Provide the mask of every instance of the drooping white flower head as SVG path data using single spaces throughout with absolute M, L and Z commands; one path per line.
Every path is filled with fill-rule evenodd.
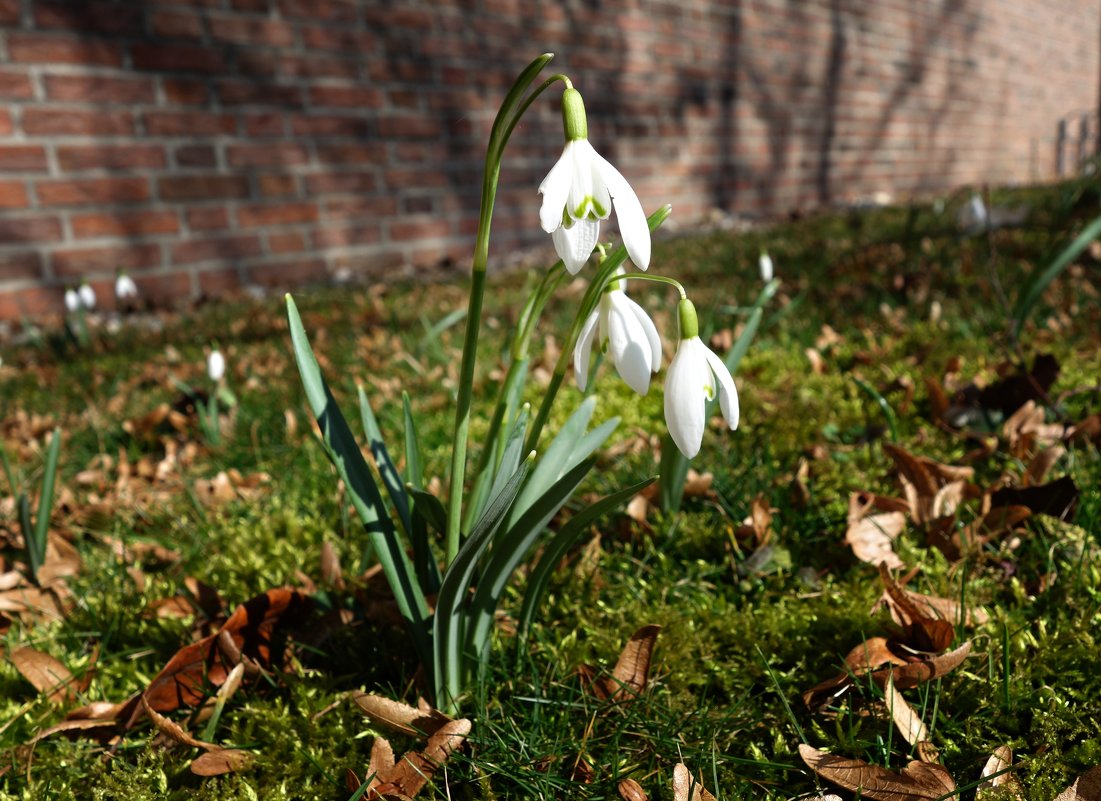
M 90 310 L 95 308 L 97 299 L 94 289 L 86 282 L 82 282 L 78 289 L 79 299 L 81 304 L 85 309 Z
M 691 302 L 685 298 L 681 300 L 678 308 L 681 332 L 677 351 L 668 369 L 665 386 L 664 409 L 668 430 L 678 449 L 690 460 L 700 451 L 707 416 L 706 404 L 718 394 L 720 409 L 730 429 L 736 430 L 740 414 L 737 390 L 732 378 L 724 363 L 699 339 L 696 312 Z
M 120 301 L 130 298 L 135 298 L 138 294 L 138 290 L 136 284 L 130 276 L 124 272 L 120 271 L 116 277 L 115 288 L 116 299 Z
M 662 353 L 660 337 L 653 322 L 641 307 L 627 296 L 624 290 L 625 282 L 621 280 L 610 285 L 601 295 L 597 309 L 592 312 L 581 329 L 574 351 L 574 368 L 579 389 L 584 390 L 588 383 L 588 374 L 593 343 L 597 341 L 602 352 L 609 353 L 617 372 L 632 389 L 643 396 L 648 392 L 651 373 L 656 373 L 660 368 Z M 623 275 L 624 271 L 621 267 L 616 275 Z
M 80 308 L 81 304 L 81 300 L 77 290 L 70 287 L 70 288 L 65 291 L 64 300 L 66 310 L 71 313 L 76 313 Z
M 225 374 L 226 364 L 224 357 L 216 346 L 208 355 L 207 360 L 207 370 L 210 380 L 217 383 L 222 380 Z
M 973 222 L 977 228 L 986 228 L 989 220 L 989 214 L 982 195 L 975 191 L 970 198 L 970 211 Z
M 620 172 L 594 150 L 587 138 L 587 126 L 583 101 L 579 92 L 570 86 L 564 91 L 562 100 L 563 118 L 567 142 L 561 156 L 540 184 L 539 191 L 543 196 L 540 212 L 541 227 L 552 236 L 557 253 L 571 274 L 576 274 L 589 258 L 598 240 L 600 221 L 607 219 L 614 206 L 623 242 L 631 259 L 640 270 L 648 269 L 651 249 L 650 235 L 644 211 L 634 191 Z
M 774 273 L 774 266 L 771 258 L 767 251 L 762 251 L 759 258 L 759 264 L 760 274 L 762 282 L 767 283 L 773 279 Z

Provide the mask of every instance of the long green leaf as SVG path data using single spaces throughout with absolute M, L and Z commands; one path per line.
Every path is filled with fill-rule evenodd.
M 1014 338 L 1018 335 L 1027 319 L 1049 285 L 1074 262 L 1089 245 L 1101 235 L 1101 218 L 1098 218 L 1085 228 L 1082 232 L 1052 263 L 1047 269 L 1031 282 L 1018 301 L 1013 328 Z
M 408 393 L 403 391 L 402 397 L 403 403 L 404 441 L 406 464 L 406 482 L 419 489 L 423 488 L 423 470 L 419 444 L 419 439 Z
M 401 614 L 409 627 L 423 665 L 432 665 L 432 651 L 427 623 L 429 617 L 428 608 L 423 593 L 414 580 L 413 571 L 392 522 L 388 516 L 378 488 L 349 427 L 320 371 L 294 301 L 288 293 L 286 299 L 290 331 L 296 360 L 308 401 L 320 427 L 326 452 L 348 489 L 353 503 L 363 523 L 369 540 L 380 562 Z
M 45 561 L 49 525 L 53 503 L 61 440 L 61 428 L 54 428 L 47 449 L 42 487 L 36 512 L 33 539 L 26 544 L 32 573 L 36 578 L 38 570 Z
M 479 577 L 468 617 L 470 628 L 467 638 L 467 646 L 470 652 L 479 658 L 483 656 L 499 602 L 510 578 L 548 524 L 571 497 L 595 463 L 595 459 L 588 459 L 575 466 L 539 496 L 515 523 L 509 523 L 504 534 L 495 538 L 488 563 Z
M 411 532 L 411 524 L 408 499 L 405 488 L 395 465 L 387 449 L 379 426 L 363 386 L 358 385 L 357 394 L 363 427 L 380 476 L 402 523 L 403 529 L 408 536 Z
M 472 578 L 478 562 L 516 497 L 531 461 L 525 459 L 495 495 L 446 570 L 438 595 L 434 619 L 434 657 L 436 701 L 445 711 L 453 706 L 461 691 L 464 673 L 462 646 L 464 638 L 462 628 L 462 609 L 469 593 Z
M 423 517 L 426 522 L 442 536 L 446 531 L 446 510 L 439 498 L 427 491 L 411 488 L 410 493 L 414 500 L 414 510 Z
M 431 595 L 438 591 L 441 580 L 440 569 L 428 537 L 428 527 L 431 521 L 422 504 L 435 502 L 434 510 L 442 513 L 437 530 L 442 538 L 446 533 L 446 512 L 436 496 L 430 496 L 431 501 L 422 500 L 419 512 L 415 500 L 411 516 L 411 528 L 409 535 L 413 550 L 413 563 L 417 579 L 424 593 Z M 415 497 L 418 492 L 423 492 L 423 469 L 415 420 L 413 416 L 410 398 L 407 392 L 403 392 L 404 447 L 406 463 L 406 481 L 411 495 Z
M 549 542 L 529 578 L 518 623 L 518 630 L 522 638 L 528 632 L 550 580 L 558 564 L 576 540 L 592 523 L 654 482 L 658 476 L 654 476 L 611 494 L 587 507 L 570 518 Z

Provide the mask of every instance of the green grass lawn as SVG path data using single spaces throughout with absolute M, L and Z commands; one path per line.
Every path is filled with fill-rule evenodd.
M 800 743 L 898 771 L 916 757 L 883 705 L 884 689 L 866 677 L 821 709 L 808 710 L 801 693 L 842 671 L 850 649 L 894 630 L 886 610 L 870 611 L 884 589 L 875 567 L 855 558 L 845 539 L 852 493 L 904 497 L 898 471 L 883 442 L 944 464 L 970 466 L 974 489 L 945 524 L 966 546 L 955 559 L 930 543 L 930 529 L 908 519 L 893 548 L 907 568 L 920 568 L 906 588 L 985 609 L 985 623 L 954 626 L 952 649 L 969 640 L 970 656 L 952 672 L 901 690 L 966 798 L 994 748 L 1011 745 L 1024 798 L 1048 801 L 1101 758 L 1099 639 L 1101 628 L 1101 467 L 1096 436 L 1071 440 L 1039 484 L 1069 476 L 1079 491 L 1072 521 L 1041 513 L 976 544 L 985 490 L 1019 486 L 1041 444 L 1010 443 L 996 389 L 966 408 L 966 431 L 942 423 L 930 386 L 989 386 L 1050 353 L 1060 370 L 1040 402 L 1044 423 L 1072 425 L 1101 410 L 1101 253 L 1089 249 L 1050 287 L 1017 339 L 1010 336 L 1011 307 L 1023 289 L 1099 212 L 1096 186 L 1074 183 L 993 193 L 994 204 L 1030 206 L 1023 226 L 965 237 L 953 222 L 964 193 L 945 205 L 829 213 L 738 234 L 714 233 L 660 239 L 651 269 L 685 282 L 699 310 L 704 337 L 722 343 L 758 293 L 757 253 L 766 246 L 784 283 L 737 375 L 743 420 L 735 434 L 711 425 L 694 468 L 713 474 L 712 486 L 673 515 L 651 508 L 643 521 L 618 513 L 599 523 L 558 572 L 530 639 L 523 646 L 502 625 L 483 677 L 460 709 L 474 724 L 468 741 L 419 797 L 613 799 L 622 778 L 633 778 L 655 799 L 672 798 L 672 767 L 683 760 L 719 799 L 785 797 L 838 790 L 812 773 L 799 756 Z M 61 619 L 34 621 L 6 612 L 0 666 L 0 799 L 349 799 L 345 769 L 365 777 L 375 729 L 346 695 L 357 688 L 416 703 L 417 665 L 406 635 L 392 620 L 379 579 L 361 581 L 364 536 L 337 496 L 332 469 L 316 442 L 290 348 L 283 303 L 274 298 L 213 304 L 152 331 L 131 325 L 112 335 L 98 328 L 85 352 L 58 337 L 4 350 L 0 435 L 17 468 L 36 481 L 49 429 L 63 427 L 61 493 L 51 527 L 75 544 L 83 566 L 68 582 L 73 604 Z M 227 610 L 273 587 L 306 588 L 319 611 L 280 669 L 247 682 L 227 703 L 212 738 L 253 753 L 252 765 L 239 773 L 203 780 L 188 770 L 197 750 L 166 744 L 146 722 L 108 745 L 79 733 L 32 739 L 80 705 L 124 699 L 142 690 L 179 649 L 212 630 L 165 607 L 191 580 L 217 590 Z M 408 390 L 422 426 L 426 475 L 446 481 L 462 324 L 432 329 L 466 301 L 466 285 L 449 284 L 304 290 L 295 296 L 329 382 L 347 412 L 354 408 L 356 383 L 366 386 L 384 432 L 401 431 L 401 390 Z M 602 492 L 656 473 L 654 444 L 665 434 L 660 385 L 640 400 L 604 364 L 596 385 L 597 419 L 623 418 L 585 492 Z M 238 404 L 228 438 L 207 448 L 185 403 L 179 431 L 166 421 L 148 431 L 141 418 L 181 398 L 180 383 L 202 385 L 204 347 L 220 342 Z M 520 271 L 490 280 L 475 398 L 474 453 L 529 277 Z M 602 702 L 577 674 L 583 663 L 610 670 L 630 634 L 648 623 L 661 625 L 646 691 L 631 703 Z M 89 683 L 56 702 L 37 692 L 10 659 L 23 646 L 51 654 L 79 678 L 95 659 Z M 581 290 L 568 284 L 551 303 L 536 339 L 559 345 Z M 673 293 L 637 281 L 630 291 L 669 334 L 675 317 Z M 233 501 L 208 505 L 204 483 L 231 469 L 253 479 Z M 772 513 L 765 547 L 741 527 L 755 499 Z M 323 574 L 322 549 L 327 542 L 342 559 L 344 590 Z M 16 529 L 5 483 L 0 505 L 0 541 L 12 544 Z M 570 378 L 551 429 L 581 400 Z M 519 613 L 523 580 L 507 594 L 505 613 Z M 11 546 L 2 553 L 6 572 L 22 555 Z M 550 369 L 555 357 L 536 354 L 532 364 Z M 418 743 L 398 736 L 395 753 Z

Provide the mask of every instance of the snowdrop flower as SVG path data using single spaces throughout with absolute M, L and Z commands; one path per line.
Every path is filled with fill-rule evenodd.
M 773 261 L 767 251 L 762 251 L 759 258 L 759 264 L 760 274 L 762 282 L 767 283 L 773 279 L 774 271 Z
M 216 383 L 221 381 L 224 376 L 226 367 L 225 358 L 216 346 L 209 354 L 207 358 L 207 369 L 210 380 Z
M 77 290 L 70 287 L 70 288 L 65 291 L 64 297 L 64 301 L 66 309 L 69 313 L 76 313 L 80 308 L 81 304 L 81 300 Z
M 610 353 L 615 368 L 627 385 L 642 396 L 648 392 L 651 373 L 656 373 L 660 368 L 662 353 L 661 341 L 655 325 L 642 308 L 627 296 L 623 288 L 625 281 L 613 281 L 601 295 L 597 309 L 592 312 L 583 325 L 574 350 L 574 368 L 579 388 L 583 390 L 587 387 L 591 350 L 596 339 L 602 352 Z M 625 272 L 621 267 L 616 274 L 621 275 Z
M 589 258 L 598 240 L 601 220 L 607 219 L 614 204 L 623 242 L 632 261 L 641 271 L 648 268 L 651 250 L 650 235 L 645 213 L 635 193 L 620 172 L 594 150 L 587 138 L 587 124 L 583 101 L 579 92 L 571 86 L 563 92 L 562 105 L 566 142 L 562 155 L 540 184 L 539 191 L 543 196 L 540 212 L 541 227 L 552 236 L 556 251 L 571 274 L 576 274 Z
M 82 282 L 78 288 L 78 292 L 81 305 L 88 310 L 94 309 L 96 304 L 96 295 L 94 289 L 86 282 Z
M 986 229 L 989 219 L 988 211 L 984 202 L 983 198 L 978 192 L 972 194 L 970 201 L 970 211 L 972 219 L 976 227 Z
M 138 290 L 136 285 L 132 278 L 124 272 L 120 271 L 117 275 L 115 285 L 115 291 L 116 299 L 120 301 L 130 298 L 136 298 L 138 294 Z
M 699 452 L 706 423 L 706 405 L 718 393 L 720 408 L 730 430 L 736 430 L 739 420 L 739 404 L 737 391 L 730 373 L 722 361 L 699 339 L 697 317 L 693 304 L 686 298 L 682 298 L 678 310 L 681 337 L 677 351 L 668 369 L 665 386 L 664 411 L 669 433 L 680 451 L 690 460 Z

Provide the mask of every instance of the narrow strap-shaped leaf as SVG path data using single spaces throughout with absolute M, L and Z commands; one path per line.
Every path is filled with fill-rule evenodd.
M 38 569 L 45 561 L 48 530 L 53 503 L 61 440 L 61 428 L 54 428 L 47 450 L 42 487 L 37 510 L 35 514 L 34 540 L 27 543 L 32 572 L 36 577 Z
M 407 392 L 403 392 L 402 396 L 403 404 L 404 434 L 404 441 L 406 464 L 406 482 L 418 489 L 423 489 L 423 469 L 416 426 L 412 411 L 410 398 Z
M 654 482 L 658 476 L 654 476 L 620 490 L 590 505 L 570 518 L 558 531 L 546 546 L 540 559 L 529 578 L 518 623 L 518 631 L 522 637 L 528 632 L 554 570 L 576 540 L 592 523 Z
M 464 667 L 461 649 L 464 637 L 461 629 L 462 611 L 478 561 L 491 541 L 517 494 L 531 462 L 525 459 L 489 502 L 484 513 L 474 527 L 445 572 L 438 596 L 434 617 L 435 673 L 437 705 L 451 706 L 461 691 Z
M 530 505 L 568 469 L 567 464 L 578 442 L 585 432 L 596 406 L 596 397 L 588 397 L 578 406 L 562 426 L 541 456 L 537 465 L 531 473 L 510 514 L 510 525 L 517 520 Z
M 495 538 L 488 563 L 479 578 L 468 618 L 471 622 L 466 645 L 471 653 L 481 657 L 488 639 L 498 605 L 509 579 L 548 524 L 573 494 L 595 463 L 595 459 L 588 459 L 578 464 L 544 492 L 514 524 L 509 524 L 504 534 Z
M 379 490 L 348 425 L 323 378 L 293 299 L 286 295 L 289 324 L 295 357 L 311 409 L 319 424 L 326 452 L 349 490 L 351 499 L 364 525 L 368 538 L 378 557 L 401 614 L 407 622 L 423 664 L 430 665 L 432 652 L 427 625 L 429 614 L 424 595 L 413 579 L 413 571 L 385 509 Z
M 411 524 L 408 499 L 404 485 L 383 440 L 382 433 L 364 389 L 362 385 L 356 387 L 361 416 L 361 421 L 381 478 L 402 523 L 403 529 L 408 536 L 411 531 Z
M 494 498 L 500 495 L 503 487 L 519 469 L 524 457 L 524 442 L 528 413 L 526 407 L 521 410 L 509 431 L 506 447 L 492 483 L 489 497 Z M 474 523 L 469 528 L 473 529 L 478 523 Z
M 1098 218 L 1083 230 L 1067 248 L 1062 251 L 1049 267 L 1037 276 L 1022 293 L 1015 311 L 1013 329 L 1013 335 L 1017 336 L 1033 308 L 1049 285 L 1095 240 L 1101 237 L 1101 218 Z
M 422 516 L 427 523 L 441 535 L 446 532 L 446 510 L 440 500 L 434 495 L 424 490 L 409 487 L 409 492 L 413 499 L 415 512 Z

